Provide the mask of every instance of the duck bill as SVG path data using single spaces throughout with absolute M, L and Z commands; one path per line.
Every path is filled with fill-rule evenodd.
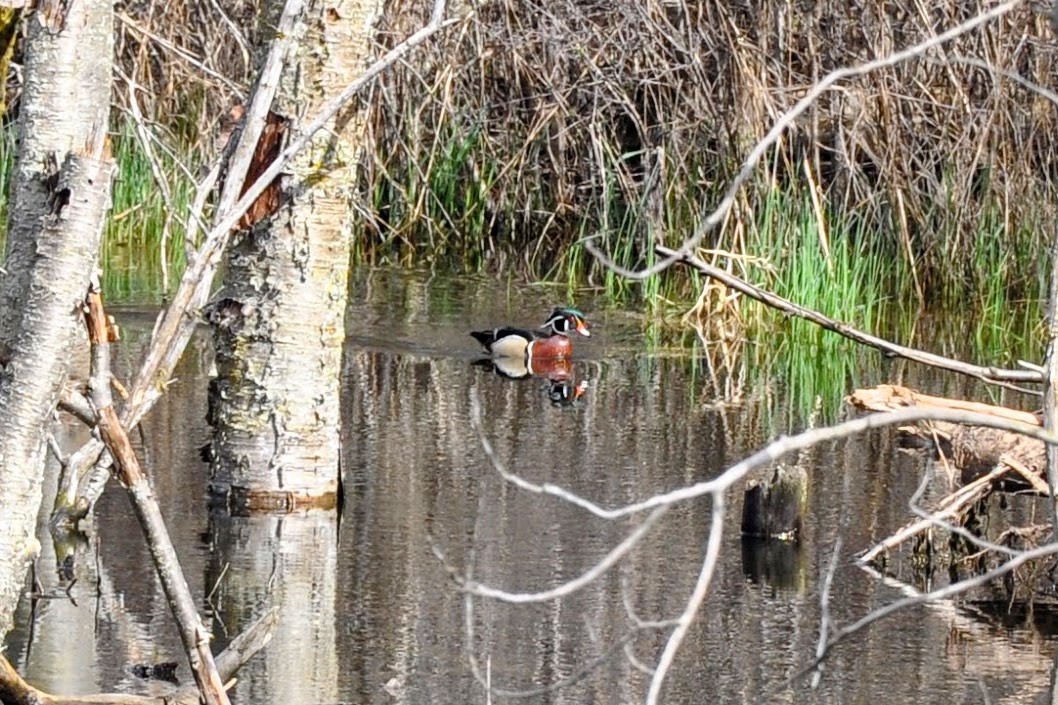
M 577 324 L 576 331 L 581 335 L 586 337 L 590 337 L 590 333 L 585 322 L 579 321 Z

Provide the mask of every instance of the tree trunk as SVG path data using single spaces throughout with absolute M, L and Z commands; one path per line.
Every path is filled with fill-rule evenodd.
M 10 629 L 12 616 L 24 581 L 28 562 L 36 552 L 35 525 L 41 499 L 46 434 L 69 363 L 71 343 L 80 332 L 78 311 L 96 264 L 105 214 L 110 204 L 111 161 L 103 153 L 109 107 L 113 10 L 111 0 L 81 0 L 71 3 L 41 2 L 27 21 L 25 45 L 25 85 L 20 108 L 20 138 L 11 191 L 6 256 L 0 288 L 0 498 L 0 638 Z
M 334 506 L 339 486 L 339 379 L 347 290 L 351 204 L 360 152 L 362 125 L 358 110 L 349 108 L 295 161 L 271 201 L 271 214 L 253 208 L 254 216 L 265 219 L 235 236 L 229 254 L 224 296 L 207 310 L 207 318 L 215 327 L 218 377 L 210 387 L 210 423 L 214 426 L 212 491 L 227 498 L 233 509 L 288 509 L 299 506 Z M 281 141 L 298 132 L 328 98 L 339 92 L 360 72 L 370 49 L 370 24 L 378 9 L 378 0 L 346 0 L 325 4 L 316 0 L 307 4 L 280 81 L 275 110 L 279 117 L 265 133 Z M 284 3 L 271 0 L 265 6 L 265 22 L 273 27 Z

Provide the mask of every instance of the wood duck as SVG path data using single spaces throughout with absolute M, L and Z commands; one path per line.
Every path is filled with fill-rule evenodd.
M 491 356 L 498 358 L 520 358 L 527 361 L 544 359 L 567 358 L 572 355 L 572 342 L 569 336 L 573 330 L 584 336 L 590 336 L 584 314 L 573 308 L 556 308 L 539 330 L 526 330 L 507 326 L 488 331 L 474 331 L 469 334 L 480 342 Z

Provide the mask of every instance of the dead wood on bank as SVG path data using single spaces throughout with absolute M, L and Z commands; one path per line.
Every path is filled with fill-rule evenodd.
M 997 491 L 1047 497 L 1050 493 L 1046 478 L 1046 447 L 1042 441 L 1000 429 L 933 421 L 901 427 L 900 433 L 934 441 L 943 461 L 949 457 L 960 473 L 962 486 L 925 508 L 916 505 L 928 482 L 928 475 L 910 502 L 917 517 L 858 557 L 859 564 L 885 565 L 889 551 L 910 543 L 914 567 L 929 573 L 941 556 L 935 543 L 937 530 L 948 533 L 947 569 L 955 573 L 979 573 L 990 568 L 992 562 L 1040 545 L 1051 534 L 1050 525 L 1015 526 L 1006 524 L 1007 518 L 991 512 L 989 498 Z M 871 389 L 857 389 L 846 399 L 852 408 L 860 411 L 883 412 L 910 407 L 969 411 L 1040 427 L 1040 415 L 987 404 L 922 394 L 901 386 L 883 384 Z M 1025 568 L 1011 573 L 1012 579 L 979 588 L 971 596 L 973 600 L 1040 603 L 1054 600 L 1046 584 L 1054 563 L 1052 559 L 1027 562 Z
M 998 429 L 941 422 L 930 422 L 900 429 L 905 434 L 940 441 L 942 453 L 949 454 L 955 466 L 960 470 L 963 483 L 970 483 L 993 472 L 996 467 L 1007 464 L 1017 478 L 1005 478 L 1001 489 L 1045 491 L 1047 485 L 1038 483 L 1046 471 L 1045 443 L 1019 434 Z M 971 411 L 1036 426 L 1041 425 L 1039 416 L 1032 413 L 983 403 L 926 395 L 898 385 L 883 384 L 870 389 L 857 389 L 846 399 L 852 407 L 860 411 L 884 411 L 908 407 L 947 409 Z

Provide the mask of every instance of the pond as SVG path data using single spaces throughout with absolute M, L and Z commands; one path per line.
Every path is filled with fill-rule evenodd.
M 474 363 L 478 352 L 467 331 L 506 322 L 534 325 L 567 296 L 564 290 L 506 284 L 483 278 L 454 280 L 366 271 L 355 282 L 343 384 L 343 510 L 292 517 L 233 517 L 211 512 L 204 501 L 208 470 L 197 449 L 209 439 L 204 420 L 211 351 L 203 329 L 180 365 L 175 384 L 143 425 L 141 448 L 189 582 L 221 646 L 270 605 L 281 607 L 280 626 L 272 643 L 240 672 L 231 692 L 240 703 L 489 703 L 475 674 L 492 679 L 492 702 L 641 703 L 669 631 L 636 623 L 672 619 L 682 611 L 697 578 L 711 521 L 707 498 L 673 509 L 622 562 L 584 589 L 561 599 L 535 604 L 509 604 L 462 594 L 452 574 L 514 592 L 543 591 L 582 574 L 624 538 L 643 517 L 606 522 L 557 499 L 526 492 L 503 479 L 483 450 L 482 433 L 506 467 L 534 483 L 552 483 L 605 506 L 618 506 L 713 476 L 776 436 L 817 423 L 833 400 L 823 398 L 815 415 L 793 399 L 795 383 L 782 370 L 756 374 L 742 363 L 724 367 L 713 350 L 645 341 L 643 315 L 606 309 L 589 298 L 572 302 L 588 312 L 594 335 L 578 341 L 574 364 L 547 377 L 513 379 Z M 719 567 L 704 605 L 687 636 L 666 682 L 664 702 L 833 702 L 838 703 L 1037 702 L 1050 688 L 1055 632 L 1041 619 L 994 620 L 953 602 L 912 609 L 879 622 L 836 649 L 815 691 L 807 678 L 791 679 L 814 654 L 822 615 L 820 591 L 837 545 L 830 617 L 840 626 L 903 595 L 906 588 L 856 568 L 853 557 L 901 524 L 922 471 L 922 457 L 900 450 L 889 432 L 881 432 L 786 459 L 809 472 L 809 509 L 800 546 L 756 544 L 739 539 L 740 491 L 730 495 Z M 138 678 L 132 665 L 176 661 L 179 681 L 190 682 L 180 643 L 127 500 L 113 482 L 97 508 L 71 577 L 59 570 L 43 518 L 39 529 L 44 550 L 35 572 L 44 597 L 23 601 L 5 653 L 33 685 L 55 693 L 167 692 L 170 682 Z M 810 359 L 842 389 L 894 380 L 934 393 L 982 395 L 972 384 L 847 347 L 841 360 Z M 154 320 L 151 312 L 119 311 L 127 335 L 119 359 L 125 370 L 136 361 Z M 84 440 L 84 431 L 70 426 L 58 438 L 68 451 Z M 474 402 L 480 405 L 482 435 L 473 426 Z M 791 354 L 808 358 L 823 353 L 804 346 Z

